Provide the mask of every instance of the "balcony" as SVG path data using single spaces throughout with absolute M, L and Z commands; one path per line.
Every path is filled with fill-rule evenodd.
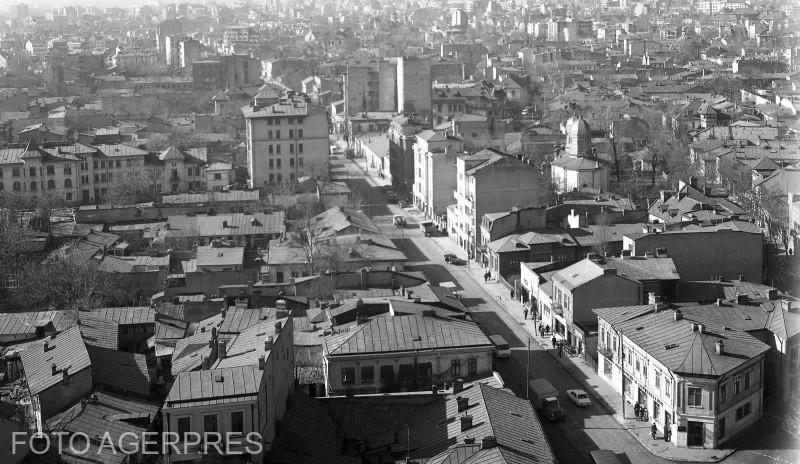
M 615 351 L 612 349 L 604 345 L 598 345 L 598 353 L 607 358 L 613 361 L 616 357 Z

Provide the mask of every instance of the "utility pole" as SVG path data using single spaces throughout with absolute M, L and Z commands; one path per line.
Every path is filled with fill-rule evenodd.
M 526 369 L 526 399 L 529 399 L 529 391 L 530 371 L 530 362 L 531 342 L 531 338 L 532 337 L 528 336 L 527 358 Z

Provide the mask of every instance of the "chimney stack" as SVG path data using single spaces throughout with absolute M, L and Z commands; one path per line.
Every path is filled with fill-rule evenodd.
M 722 300 L 721 298 L 717 298 L 716 302 L 716 306 L 722 306 Z
M 227 354 L 227 349 L 226 342 L 224 341 L 218 341 L 217 346 L 217 359 L 220 360 L 225 358 Z
M 51 366 L 51 372 L 52 376 L 53 376 L 57 375 L 58 371 L 57 367 L 55 363 L 52 363 Z
M 682 312 L 681 311 L 676 309 L 674 313 L 674 319 L 676 322 L 682 320 L 683 318 Z
M 275 333 L 278 334 L 282 333 L 282 322 L 280 321 L 276 321 L 275 324 L 274 329 L 275 327 Z
M 458 396 L 456 399 L 458 408 L 458 412 L 462 412 L 468 409 L 469 403 L 469 399 L 465 397 Z
M 259 367 L 259 370 L 265 370 L 265 364 L 266 360 L 264 356 L 260 356 L 259 359 L 258 363 Z
M 486 450 L 487 449 L 495 448 L 497 445 L 497 441 L 494 435 L 488 435 L 482 439 L 481 448 L 482 449 Z
M 464 415 L 460 417 L 461 427 L 461 432 L 464 432 L 472 428 L 473 422 L 473 417 L 470 415 Z
M 721 355 L 724 354 L 724 344 L 722 340 L 718 340 L 715 345 L 715 350 L 717 355 Z
M 460 378 L 454 380 L 453 385 L 453 392 L 454 394 L 459 393 L 464 390 L 463 389 L 464 380 Z
M 264 351 L 271 351 L 273 347 L 273 338 L 271 337 L 267 337 L 264 342 Z

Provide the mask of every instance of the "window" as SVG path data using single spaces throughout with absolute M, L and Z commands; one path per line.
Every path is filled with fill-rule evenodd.
M 303 167 L 304 163 L 303 157 L 299 157 L 298 160 L 298 165 L 301 167 Z
M 269 183 L 274 183 L 274 175 L 275 174 L 271 173 L 269 175 Z
M 282 174 L 280 173 L 278 173 L 276 179 L 278 183 L 281 183 L 282 181 Z
M 47 175 L 54 175 L 54 166 L 52 165 L 47 165 L 46 167 L 46 171 Z
M 735 396 L 740 394 L 741 390 L 741 378 L 737 376 L 734 380 L 734 390 L 733 395 Z
M 293 129 L 289 129 L 288 134 L 288 135 L 290 139 L 294 137 L 294 133 Z
M 12 168 L 12 176 L 15 177 L 19 177 L 20 175 L 20 169 L 16 167 Z
M 126 161 L 126 167 L 131 167 L 131 161 L 132 160 L 128 159 Z
M 47 183 L 47 186 L 48 190 L 54 190 L 56 187 L 55 182 L 53 179 L 49 179 Z
M 36 175 L 36 168 L 34 167 L 30 167 L 29 170 L 29 174 L 31 177 L 35 177 Z
M 718 434 L 718 439 L 720 439 L 724 438 L 726 432 L 725 429 L 725 418 L 721 418 L 718 422 L 717 430 Z
M 654 375 L 654 385 L 657 391 L 661 389 L 661 373 L 655 370 Z
M 276 145 L 276 154 L 281 154 L 281 145 Z
M 294 153 L 294 146 L 295 145 L 291 144 L 289 146 L 289 153 L 292 154 Z
M 727 400 L 727 383 L 724 383 L 720 385 L 720 389 L 719 393 L 720 397 L 720 403 L 725 403 Z
M 743 419 L 752 413 L 752 404 L 753 403 L 749 402 L 736 409 L 736 420 L 738 421 Z
M 99 182 L 99 174 L 95 174 L 93 176 L 94 178 L 94 182 Z
M 115 165 L 118 168 L 122 167 L 121 166 L 121 160 L 116 160 Z
M 13 190 L 15 191 L 19 191 L 21 190 L 21 186 L 20 182 L 14 182 L 13 185 Z
M 702 389 L 695 387 L 688 387 L 687 402 L 688 406 L 702 407 Z
M 72 173 L 72 171 L 71 164 L 66 164 L 65 166 L 64 164 L 63 171 L 64 175 L 71 175 Z
M 67 192 L 69 193 L 66 193 L 66 201 L 72 201 L 73 199 L 73 194 L 71 192 Z
M 213 177 L 215 181 L 216 180 L 221 180 L 222 177 L 220 173 L 215 173 Z
M 30 190 L 32 191 L 36 191 L 37 189 L 37 183 L 35 182 L 31 182 L 30 185 Z
M 191 176 L 190 177 L 193 175 L 193 171 L 192 167 L 188 167 L 190 168 L 187 168 L 187 176 Z
M 302 138 L 303 136 L 303 129 L 298 129 L 298 138 Z
M 2 182 L 0 182 L 0 191 L 3 191 L 4 190 L 4 186 Z
M 290 157 L 289 162 L 290 167 L 294 167 L 294 158 L 291 158 Z
M 3 171 L 4 170 L 0 169 L 0 178 L 4 177 L 3 176 Z
M 341 370 L 342 377 L 341 381 L 342 385 L 351 385 L 355 384 L 355 367 L 343 367 Z
M 273 169 L 273 159 L 269 159 L 268 162 L 268 167 L 269 169 Z
M 216 414 L 210 414 L 206 415 L 203 415 L 204 432 L 209 433 L 216 433 L 218 430 L 218 419 Z
M 374 384 L 374 366 L 361 366 L 361 384 Z
M 244 411 L 233 411 L 230 416 L 231 418 L 231 432 L 236 433 L 244 433 Z
M 277 158 L 276 160 L 276 164 L 277 168 L 281 169 L 281 160 L 282 162 L 281 158 Z
M 177 420 L 177 431 L 179 436 L 184 440 L 186 440 L 186 435 L 191 432 L 191 417 L 179 417 Z
M 477 358 L 473 357 L 468 359 L 468 374 L 469 376 L 473 376 L 477 375 Z
M 272 145 L 268 145 L 268 154 L 273 154 L 273 147 Z
M 93 167 L 94 169 L 98 169 L 98 161 L 94 161 L 93 163 Z
M 744 376 L 744 389 L 747 390 L 750 388 L 751 382 L 751 371 L 747 371 Z
M 451 362 L 451 376 L 456 377 L 461 375 L 461 370 L 460 359 L 452 359 Z
M 105 160 L 101 160 L 100 165 L 101 168 L 105 168 L 106 167 L 106 163 Z
M 273 126 L 273 120 L 271 118 L 267 118 L 267 125 L 271 126 L 272 124 Z
M 273 138 L 273 134 L 272 130 L 268 130 L 267 133 L 267 137 L 268 139 L 272 139 Z
M 276 130 L 275 133 L 275 137 L 276 139 L 280 139 L 281 138 L 280 131 L 281 130 Z

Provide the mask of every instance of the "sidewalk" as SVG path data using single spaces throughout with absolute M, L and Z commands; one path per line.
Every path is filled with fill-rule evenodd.
M 523 320 L 524 305 L 518 300 L 510 298 L 510 291 L 506 286 L 496 280 L 483 281 L 485 269 L 472 260 L 467 269 L 470 274 L 495 300 L 506 311 L 525 328 L 537 345 L 547 352 L 579 381 L 588 394 L 600 405 L 613 415 L 614 419 L 618 422 L 639 441 L 641 445 L 654 455 L 671 461 L 692 462 L 718 462 L 728 457 L 736 449 L 710 449 L 678 447 L 663 440 L 663 434 L 659 433 L 655 441 L 651 436 L 651 423 L 635 420 L 632 405 L 626 403 L 623 416 L 622 396 L 580 357 L 567 355 L 558 358 L 557 352 L 552 346 L 550 336 L 540 337 L 533 320 Z M 459 249 L 448 237 L 437 237 L 433 239 L 444 252 L 452 252 Z

